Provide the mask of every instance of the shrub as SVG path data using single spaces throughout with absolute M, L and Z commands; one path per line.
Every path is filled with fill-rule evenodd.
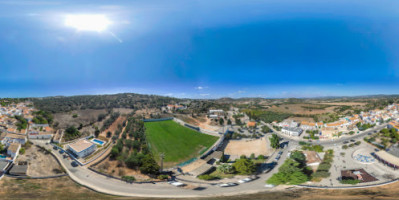
M 20 154 L 24 154 L 25 152 L 25 148 L 21 147 L 23 148 L 20 148 L 19 152 Z
M 327 171 L 316 171 L 312 176 L 316 178 L 326 178 L 330 176 L 330 173 Z
M 198 176 L 199 179 L 204 180 L 214 180 L 219 178 L 220 177 L 210 175 L 208 174 L 204 174 L 206 175 L 202 175 Z
M 251 174 L 255 172 L 256 170 L 255 164 L 251 160 L 244 158 L 239 158 L 233 165 L 234 169 L 240 174 Z
M 133 176 L 122 176 L 122 180 L 123 180 L 127 182 L 133 182 L 137 179 Z
M 158 178 L 158 179 L 162 180 L 166 180 L 169 179 L 169 176 L 165 174 L 161 174 L 163 175 L 159 175 Z
M 345 184 L 350 184 L 354 185 L 360 183 L 360 180 L 350 179 L 344 179 L 340 181 L 340 183 Z

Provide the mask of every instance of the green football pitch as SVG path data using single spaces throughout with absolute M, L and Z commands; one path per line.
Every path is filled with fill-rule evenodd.
M 149 144 L 151 152 L 153 153 L 154 157 L 157 161 L 161 161 L 159 155 L 163 152 L 165 156 L 164 161 L 166 166 L 174 165 L 180 163 L 198 156 L 205 151 L 215 143 L 218 139 L 218 137 L 213 136 L 201 133 L 181 125 L 177 123 L 172 120 L 167 121 L 151 122 L 145 122 L 146 134 L 147 140 Z

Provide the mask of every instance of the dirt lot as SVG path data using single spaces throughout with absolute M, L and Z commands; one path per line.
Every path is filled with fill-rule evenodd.
M 326 105 L 310 104 L 282 104 L 284 105 L 279 105 L 278 107 L 274 105 L 270 108 L 268 110 L 277 112 L 281 112 L 297 114 L 304 114 L 308 115 L 317 114 L 321 114 L 334 112 L 334 108 L 337 106 L 331 106 L 323 108 L 319 108 L 317 107 L 322 107 Z
M 267 138 L 263 137 L 261 139 L 247 140 L 230 140 L 227 145 L 224 151 L 226 155 L 230 155 L 232 160 L 233 159 L 238 158 L 242 155 L 250 156 L 253 152 L 256 156 L 260 155 L 264 155 L 269 156 L 272 152 L 272 150 L 268 147 L 270 146 Z
M 115 108 L 114 107 L 113 112 L 118 112 L 122 115 L 127 114 L 129 114 L 134 111 L 134 109 L 124 108 Z
M 58 113 L 54 114 L 54 121 L 59 123 L 58 127 L 61 128 L 65 128 L 71 125 L 73 125 L 77 128 L 81 123 L 84 125 L 88 124 L 91 122 L 97 122 L 98 115 L 101 114 L 105 114 L 106 110 L 105 109 L 97 110 L 88 109 L 86 110 L 79 110 L 66 113 Z M 75 118 L 73 118 L 74 113 L 75 114 L 79 115 Z
M 176 117 L 182 120 L 187 123 L 197 126 L 201 128 L 213 131 L 216 131 L 220 129 L 219 124 L 216 122 L 211 120 L 205 116 L 201 117 L 193 118 L 189 116 L 185 115 L 178 115 Z
M 118 161 L 116 160 L 112 160 L 109 158 L 104 161 L 96 166 L 94 167 L 98 170 L 105 173 L 110 174 L 114 176 L 119 177 L 126 175 L 129 176 L 133 176 L 138 180 L 147 180 L 151 178 L 147 176 L 140 173 L 139 171 L 135 170 L 122 166 L 120 166 Z
M 75 183 L 68 177 L 64 177 L 49 179 L 17 179 L 5 177 L 0 181 L 0 188 L 1 186 L 0 195 L 0 199 L 110 199 L 115 197 L 110 196 L 101 194 L 88 189 Z
M 292 120 L 299 122 L 306 121 L 310 122 L 314 122 L 314 119 L 309 117 L 291 117 L 287 119 Z
M 23 155 L 20 154 L 17 159 L 17 163 L 19 161 L 28 161 L 29 165 L 28 166 L 28 170 L 27 174 L 34 177 L 55 175 L 63 173 L 62 169 L 58 163 L 52 155 L 48 153 L 34 145 L 33 145 L 28 149 L 27 149 Z

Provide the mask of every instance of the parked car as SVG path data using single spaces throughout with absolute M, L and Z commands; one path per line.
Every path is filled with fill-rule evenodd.
M 275 161 L 278 161 L 279 160 L 281 156 L 279 154 L 275 159 Z
M 63 154 L 65 151 L 61 149 L 59 152 L 61 154 Z
M 238 183 L 246 183 L 251 181 L 254 179 L 252 179 L 248 177 L 249 178 L 245 178 L 238 181 Z
M 271 184 L 266 184 L 265 187 L 268 188 L 272 188 L 276 186 L 272 184 Z
M 353 139 L 350 140 L 351 142 L 355 142 L 355 140 Z
M 349 143 L 349 141 L 344 141 L 343 144 L 345 144 Z
M 229 187 L 236 186 L 239 184 L 231 182 L 230 183 L 226 183 L 218 185 L 221 187 Z
M 74 162 L 71 162 L 71 164 L 73 167 L 77 167 L 78 165 L 78 163 L 76 161 L 72 161 Z
M 53 149 L 56 150 L 59 148 L 57 146 L 53 146 Z
M 171 182 L 167 182 L 170 184 L 177 187 L 182 187 L 186 185 L 186 184 L 176 181 L 169 181 Z

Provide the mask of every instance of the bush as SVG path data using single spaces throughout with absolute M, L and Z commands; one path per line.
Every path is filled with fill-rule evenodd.
M 23 148 L 20 148 L 19 152 L 20 154 L 24 154 L 25 152 L 25 148 L 21 147 Z
M 135 181 L 136 180 L 134 176 L 122 176 L 122 180 L 127 181 L 125 182 L 130 182 L 130 183 Z
M 344 179 L 340 181 L 340 183 L 345 184 L 350 184 L 354 185 L 360 183 L 360 180 L 350 179 Z
M 240 174 L 246 174 L 246 175 L 254 173 L 256 170 L 255 164 L 251 160 L 244 158 L 239 158 L 233 165 L 234 169 Z
M 330 173 L 327 171 L 316 171 L 312 176 L 316 178 L 325 178 L 330 177 Z
M 204 174 L 206 175 L 202 175 L 198 176 L 199 179 L 204 180 L 212 180 L 219 179 L 219 177 L 210 175 L 208 174 Z
M 299 145 L 307 145 L 309 144 L 303 141 L 301 141 L 300 140 Z
M 73 114 L 72 116 L 73 118 L 77 118 L 78 116 L 78 114 Z
M 233 166 L 228 164 L 222 164 L 224 165 L 220 165 L 218 168 L 219 171 L 225 174 L 231 174 L 235 172 Z
M 169 178 L 169 176 L 164 174 L 161 175 L 160 176 L 159 174 L 158 179 L 163 180 L 168 180 Z

